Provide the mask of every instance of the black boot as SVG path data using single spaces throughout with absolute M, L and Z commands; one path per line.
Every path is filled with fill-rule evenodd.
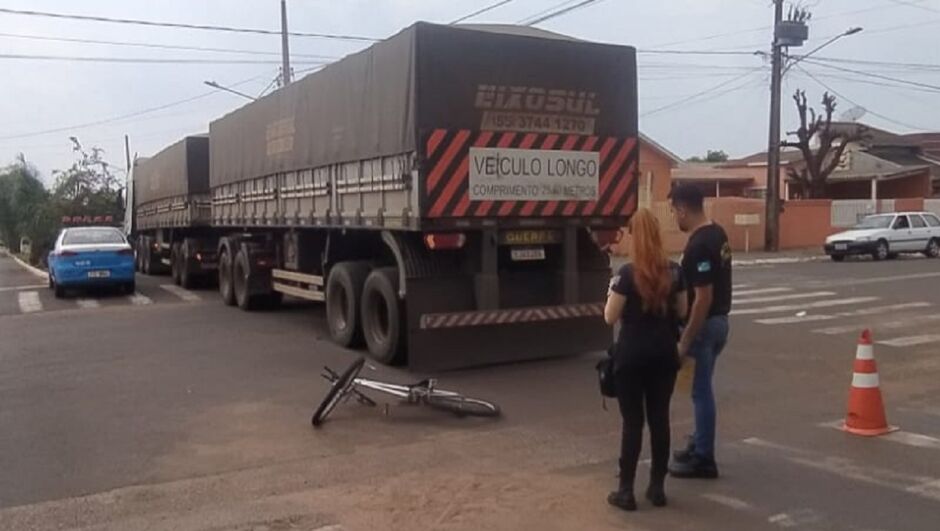
M 625 472 L 624 462 L 620 459 L 620 470 L 618 490 L 613 491 L 609 494 L 607 499 L 609 504 L 626 511 L 635 511 L 637 508 L 635 497 L 633 491 L 633 475 Z
M 650 482 L 646 494 L 646 498 L 656 507 L 663 507 L 667 505 L 667 500 L 664 488 L 665 474 L 651 474 Z

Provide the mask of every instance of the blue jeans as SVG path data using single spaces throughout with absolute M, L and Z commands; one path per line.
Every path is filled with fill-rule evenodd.
M 714 454 L 716 427 L 716 405 L 712 382 L 713 374 L 718 357 L 726 344 L 729 332 L 728 316 L 714 316 L 707 319 L 703 327 L 690 348 L 690 356 L 696 360 L 692 388 L 695 422 L 695 431 L 693 435 L 694 453 L 706 458 L 714 460 Z

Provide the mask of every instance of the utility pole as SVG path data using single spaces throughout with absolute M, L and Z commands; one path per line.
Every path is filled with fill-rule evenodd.
M 783 18 L 783 0 L 774 0 L 775 7 L 774 26 L 774 34 L 772 48 L 771 98 L 769 139 L 768 146 L 767 185 L 765 223 L 765 250 L 769 252 L 775 252 L 779 250 L 779 217 L 780 211 L 779 188 L 780 160 L 781 99 L 782 83 L 782 45 L 777 33 Z
M 281 12 L 282 34 L 282 86 L 288 86 L 291 82 L 291 71 L 290 64 L 289 43 L 287 19 L 287 11 L 286 0 L 281 0 Z

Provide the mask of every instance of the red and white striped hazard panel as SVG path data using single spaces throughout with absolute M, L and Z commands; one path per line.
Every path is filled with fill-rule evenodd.
M 604 303 L 593 303 L 591 304 L 581 304 L 483 311 L 428 314 L 422 315 L 420 321 L 420 329 L 435 329 L 495 325 L 515 323 L 549 321 L 574 318 L 603 316 Z
M 424 216 L 432 218 L 468 218 L 494 216 L 505 217 L 599 217 L 621 217 L 630 215 L 637 206 L 637 184 L 638 144 L 636 138 L 623 138 L 541 133 L 526 133 L 438 129 L 431 132 L 426 141 L 427 178 L 424 195 Z M 544 174 L 550 173 L 548 166 L 564 168 L 574 163 L 577 170 L 590 169 L 592 180 L 558 178 L 553 181 L 564 190 L 573 183 L 590 183 L 591 198 L 565 199 L 570 196 L 561 191 L 561 196 L 544 196 L 534 191 L 531 201 L 518 196 L 504 200 L 475 196 L 470 185 L 473 164 L 482 162 L 479 158 L 471 160 L 471 150 L 478 152 L 499 150 L 507 155 L 547 151 L 556 152 L 557 161 L 537 161 Z M 531 165 L 521 172 L 531 177 Z

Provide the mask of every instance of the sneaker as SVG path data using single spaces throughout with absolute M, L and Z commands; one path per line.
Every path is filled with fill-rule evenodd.
M 694 453 L 694 439 L 691 435 L 687 437 L 687 444 L 685 448 L 679 450 L 673 451 L 673 457 L 675 461 L 682 462 L 687 462 L 691 458 Z
M 719 477 L 717 466 L 714 459 L 706 458 L 693 453 L 687 461 L 674 461 L 669 467 L 669 471 L 672 476 L 678 478 L 689 478 L 714 479 Z

